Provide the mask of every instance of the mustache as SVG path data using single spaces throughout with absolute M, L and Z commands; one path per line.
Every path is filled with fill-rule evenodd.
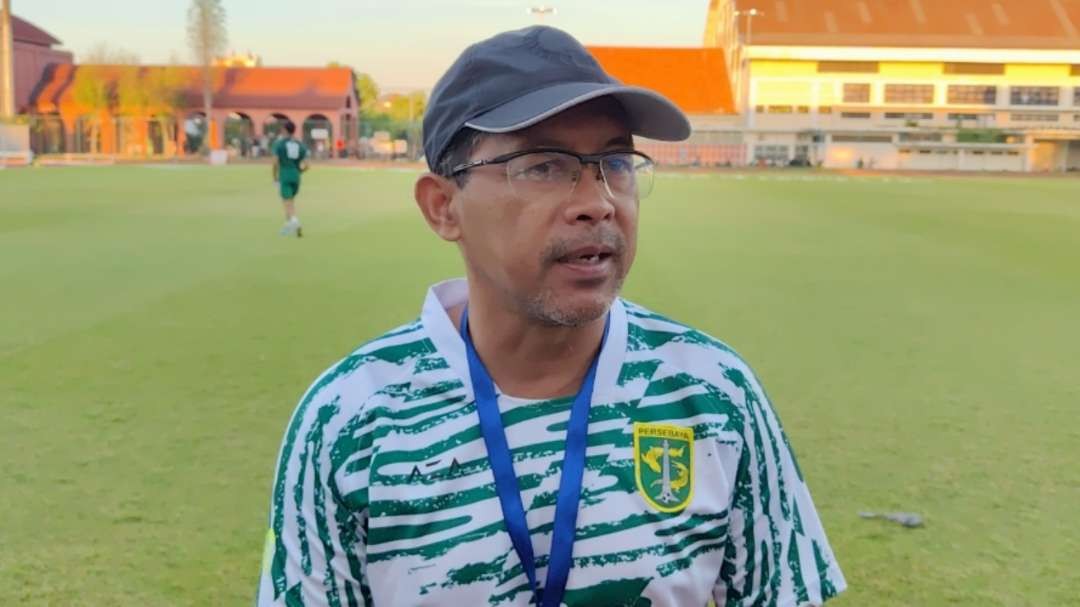
M 610 248 L 614 257 L 621 257 L 626 250 L 626 241 L 620 232 L 609 226 L 601 226 L 590 233 L 572 238 L 560 238 L 552 241 L 545 248 L 541 257 L 545 264 L 551 264 L 567 256 L 572 252 L 583 247 L 594 246 L 600 246 Z

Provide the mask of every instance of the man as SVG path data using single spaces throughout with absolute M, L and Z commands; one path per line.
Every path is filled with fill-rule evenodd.
M 295 211 L 295 197 L 299 191 L 301 173 L 307 170 L 308 166 L 306 160 L 308 153 L 306 146 L 294 137 L 296 128 L 294 122 L 288 121 L 283 126 L 286 135 L 278 139 L 273 145 L 272 151 L 273 157 L 273 176 L 275 184 L 279 186 L 285 214 L 285 222 L 280 233 L 284 236 L 294 234 L 298 237 L 302 237 L 302 228 Z
M 259 605 L 662 605 L 817 605 L 846 587 L 781 426 L 754 374 L 738 356 L 717 340 L 617 297 L 635 255 L 639 201 L 652 187 L 652 162 L 633 148 L 633 134 L 672 141 L 687 138 L 690 124 L 675 106 L 655 92 L 621 85 L 608 76 L 577 41 L 552 27 L 534 27 L 497 36 L 469 47 L 435 86 L 424 120 L 424 147 L 431 171 L 416 181 L 414 196 L 431 230 L 462 252 L 468 277 L 433 286 L 418 319 L 363 346 L 322 375 L 304 396 L 289 424 L 278 461 L 259 597 Z

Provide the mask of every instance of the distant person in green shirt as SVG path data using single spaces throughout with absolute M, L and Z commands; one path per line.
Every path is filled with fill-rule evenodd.
M 295 124 L 290 121 L 285 123 L 284 128 L 286 136 L 280 138 L 272 145 L 273 165 L 273 177 L 275 182 L 279 187 L 284 209 L 286 221 L 280 232 L 283 236 L 294 234 L 298 237 L 302 237 L 302 228 L 295 211 L 295 197 L 299 190 L 301 173 L 307 170 L 308 166 L 306 159 L 309 152 L 302 142 L 295 138 Z

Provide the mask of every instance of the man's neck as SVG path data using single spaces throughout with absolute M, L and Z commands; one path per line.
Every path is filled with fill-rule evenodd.
M 606 320 L 604 316 L 579 327 L 550 326 L 525 317 L 519 312 L 505 308 L 469 293 L 469 331 L 476 350 L 496 385 L 504 394 L 527 399 L 544 399 L 570 396 L 576 393 L 601 345 Z M 448 311 L 454 324 L 460 329 L 461 316 L 464 305 L 458 305 Z

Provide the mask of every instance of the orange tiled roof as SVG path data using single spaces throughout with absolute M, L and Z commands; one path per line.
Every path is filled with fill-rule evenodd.
M 345 99 L 353 89 L 352 71 L 348 68 L 298 68 L 259 67 L 255 68 L 219 68 L 215 70 L 214 93 L 214 105 L 219 108 L 290 109 L 334 110 L 342 107 Z M 122 66 L 53 65 L 47 70 L 31 98 L 30 106 L 40 113 L 50 113 L 75 106 L 72 83 L 80 69 L 98 69 L 111 81 L 119 77 Z M 177 67 L 181 84 L 181 93 L 185 107 L 196 108 L 202 107 L 202 88 L 199 68 L 188 66 Z M 150 71 L 167 69 L 161 66 L 140 66 L 139 70 L 144 78 Z
M 735 112 L 732 94 L 723 48 L 658 48 L 636 47 L 601 47 L 591 46 L 587 49 L 593 54 L 607 72 L 624 83 L 648 88 L 658 91 L 673 101 L 685 112 L 691 114 L 722 114 Z
M 1080 49 L 1080 0 L 740 0 L 738 8 L 742 10 L 756 9 L 765 13 L 753 18 L 751 44 L 756 45 L 797 46 L 868 46 L 1041 49 Z M 739 18 L 739 26 L 745 31 L 746 18 Z

